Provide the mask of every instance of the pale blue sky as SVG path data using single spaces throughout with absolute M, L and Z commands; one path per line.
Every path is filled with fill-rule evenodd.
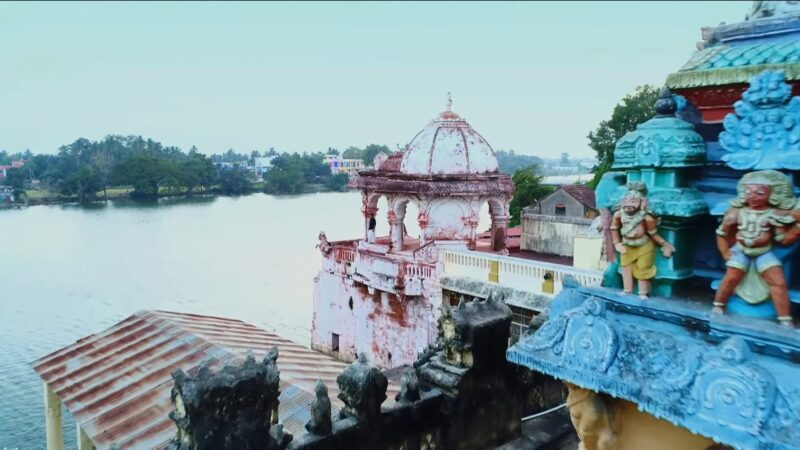
M 743 20 L 751 2 L 433 3 L 215 3 L 211 2 L 139 3 L 4 3 L 0 4 L 0 148 L 12 151 L 52 152 L 79 137 L 98 139 L 107 134 L 138 134 L 185 148 L 195 145 L 204 152 L 263 150 L 272 146 L 281 151 L 311 151 L 372 143 L 405 144 L 444 107 L 446 92 L 452 91 L 454 110 L 462 115 L 496 148 L 553 157 L 563 152 L 591 156 L 584 136 L 605 118 L 622 96 L 643 83 L 660 84 L 688 60 L 700 38 L 700 27 Z

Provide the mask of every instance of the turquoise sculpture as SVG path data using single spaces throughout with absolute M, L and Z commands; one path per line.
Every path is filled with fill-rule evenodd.
M 742 99 L 734 104 L 736 114 L 728 114 L 724 120 L 724 129 L 719 138 L 720 145 L 728 152 L 722 158 L 730 168 L 741 170 L 754 170 L 779 169 L 800 170 L 800 98 L 792 96 L 791 86 L 786 83 L 784 72 L 767 70 L 752 78 L 750 86 L 745 92 Z
M 698 218 L 708 213 L 708 207 L 699 191 L 689 186 L 689 174 L 692 168 L 702 166 L 706 160 L 706 145 L 701 135 L 696 132 L 693 125 L 676 117 L 677 100 L 668 89 L 663 89 L 656 105 L 656 116 L 637 127 L 635 131 L 626 134 L 617 143 L 614 156 L 613 171 L 624 171 L 627 183 L 642 183 L 648 188 L 648 209 L 660 218 L 659 231 L 665 240 L 673 243 L 677 250 L 671 259 L 659 254 L 656 259 L 657 275 L 653 282 L 652 295 L 671 296 L 677 283 L 692 276 L 692 230 Z M 613 184 L 610 179 L 597 192 L 597 204 L 619 205 L 628 188 L 621 185 L 612 190 Z M 606 282 L 606 286 L 614 285 L 614 282 Z

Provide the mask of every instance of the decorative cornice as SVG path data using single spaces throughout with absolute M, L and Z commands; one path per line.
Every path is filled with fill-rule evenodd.
M 605 288 L 566 288 L 552 303 L 549 320 L 534 333 L 525 336 L 506 353 L 510 361 L 550 375 L 570 383 L 637 403 L 643 411 L 740 450 L 758 448 L 776 450 L 795 449 L 800 436 L 800 389 L 796 381 L 800 376 L 800 333 L 769 322 L 728 316 L 709 316 L 709 306 L 695 301 L 656 298 L 645 301 Z
M 800 97 L 792 97 L 792 88 L 786 81 L 783 71 L 765 71 L 751 79 L 750 87 L 743 93 L 742 100 L 735 102 L 735 113 L 728 114 L 724 120 L 724 130 L 719 137 L 720 145 L 728 152 L 722 158 L 731 168 L 739 170 L 757 170 L 780 169 L 800 170 Z

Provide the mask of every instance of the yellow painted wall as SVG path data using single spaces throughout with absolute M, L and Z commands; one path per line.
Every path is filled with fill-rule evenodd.
M 670 422 L 662 420 L 639 410 L 636 404 L 623 400 L 615 399 L 613 406 L 614 410 L 619 414 L 619 437 L 617 450 L 705 450 L 714 444 L 712 440 L 706 437 L 694 434 L 684 428 L 678 427 Z
M 594 270 L 603 269 L 602 264 L 602 254 L 603 236 L 575 236 L 574 240 L 573 267 Z

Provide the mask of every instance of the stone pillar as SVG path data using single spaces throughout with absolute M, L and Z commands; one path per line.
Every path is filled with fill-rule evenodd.
M 403 248 L 403 226 L 404 216 L 398 216 L 394 211 L 390 211 L 387 215 L 388 217 L 390 228 L 390 235 L 392 247 L 394 251 L 401 251 Z
M 511 216 L 505 215 L 491 215 L 492 220 L 491 231 L 492 251 L 502 251 L 506 249 L 506 239 L 508 224 Z
M 475 250 L 476 246 L 476 231 L 479 220 L 475 215 L 463 218 L 463 224 L 467 227 L 468 231 L 468 248 L 471 250 Z
M 62 411 L 62 404 L 60 399 L 47 384 L 44 384 L 44 395 L 46 414 L 46 426 L 47 450 L 64 450 Z

